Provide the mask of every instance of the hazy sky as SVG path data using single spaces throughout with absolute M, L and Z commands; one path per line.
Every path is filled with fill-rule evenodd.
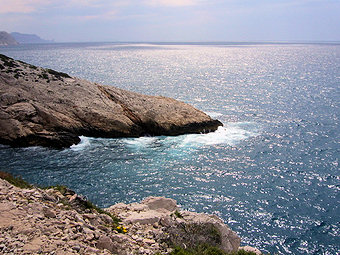
M 61 42 L 82 41 L 289 41 L 293 40 L 316 41 L 340 41 L 340 0 L 138 0 L 34 0 L 0 0 L 0 31 L 30 33 L 35 33 L 46 39 L 54 39 Z

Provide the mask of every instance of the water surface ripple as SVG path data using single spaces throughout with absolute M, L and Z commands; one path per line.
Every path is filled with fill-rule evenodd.
M 217 214 L 241 236 L 244 244 L 251 245 L 271 254 L 338 254 L 340 247 L 340 218 L 339 201 L 340 181 L 338 164 L 340 152 L 339 100 L 340 96 L 340 45 L 312 44 L 223 44 L 215 45 L 98 43 L 94 44 L 70 44 L 26 45 L 0 48 L 0 53 L 31 63 L 65 72 L 94 81 L 146 94 L 169 96 L 189 103 L 224 122 L 224 127 L 211 134 L 186 135 L 177 137 L 145 137 L 133 139 L 99 139 L 83 137 L 80 144 L 64 150 L 50 150 L 38 147 L 18 149 L 0 145 L 1 169 L 22 176 L 29 181 L 41 185 L 65 184 L 101 206 L 105 207 L 117 202 L 130 202 L 139 201 L 149 195 L 170 197 L 176 199 L 184 209 Z

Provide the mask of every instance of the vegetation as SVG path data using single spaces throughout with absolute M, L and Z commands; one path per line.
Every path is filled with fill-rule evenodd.
M 46 70 L 48 73 L 53 75 L 57 77 L 58 78 L 64 77 L 65 78 L 72 78 L 67 74 L 62 72 L 58 72 L 54 70 L 50 69 L 46 69 Z
M 13 185 L 20 188 L 32 188 L 32 185 L 31 185 L 27 182 L 23 180 L 20 176 L 14 176 L 6 172 L 0 171 L 0 178 L 5 180 L 12 184 Z
M 8 67 L 18 67 L 18 65 L 14 63 L 14 60 L 4 55 L 0 54 L 0 59 L 4 62 L 3 64 Z
M 178 218 L 183 218 L 183 217 L 179 211 L 177 210 L 171 215 L 173 215 Z
M 174 249 L 170 254 L 171 255 L 257 255 L 253 252 L 249 252 L 242 250 L 236 251 L 238 252 L 228 253 L 224 252 L 224 251 L 217 247 L 205 244 L 203 245 L 199 245 L 196 247 L 192 249 L 185 249 L 181 247 L 177 246 Z

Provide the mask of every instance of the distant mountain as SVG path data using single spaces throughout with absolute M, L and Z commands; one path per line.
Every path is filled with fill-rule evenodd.
M 45 40 L 41 38 L 37 35 L 33 34 L 24 34 L 16 32 L 11 33 L 11 34 L 15 39 L 17 42 L 25 44 L 43 43 L 53 43 L 53 41 L 51 40 Z
M 0 46 L 15 45 L 19 44 L 18 43 L 12 35 L 4 31 L 0 31 Z

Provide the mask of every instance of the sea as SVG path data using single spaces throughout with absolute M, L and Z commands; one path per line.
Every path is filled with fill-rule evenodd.
M 133 138 L 107 139 L 81 136 L 81 142 L 66 149 L 57 150 L 38 147 L 16 148 L 0 145 L 0 170 L 9 172 L 37 185 L 44 186 L 62 184 L 85 196 L 100 207 L 106 207 L 119 202 L 129 203 L 138 202 L 149 196 L 163 196 L 175 199 L 182 209 L 219 215 L 242 239 L 241 245 L 249 245 L 271 254 L 340 254 L 340 178 L 339 174 L 340 136 L 340 43 L 124 43 L 77 43 L 37 44 L 0 47 L 0 53 L 25 62 L 63 72 L 92 81 L 150 95 L 160 95 L 174 98 L 190 104 L 221 121 L 225 125 L 213 133 Z

